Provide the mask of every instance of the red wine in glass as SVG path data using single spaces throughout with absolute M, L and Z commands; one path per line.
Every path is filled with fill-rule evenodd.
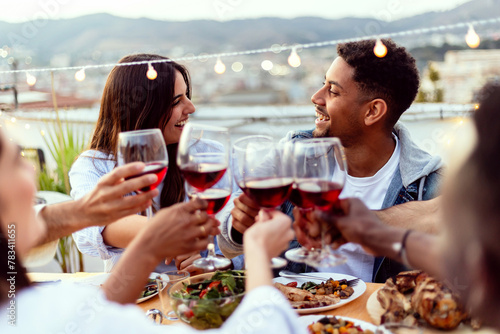
M 227 203 L 231 195 L 231 191 L 224 189 L 212 188 L 214 189 L 208 189 L 202 192 L 196 194 L 196 196 L 207 201 L 208 202 L 208 206 L 206 210 L 209 215 L 213 215 L 219 212 Z M 192 196 L 189 197 L 192 198 Z
M 327 210 L 337 205 L 339 196 L 342 190 L 342 185 L 331 181 L 321 180 L 309 180 L 297 183 L 297 189 L 303 204 L 307 206 L 312 204 L 312 206 L 317 208 L 321 210 Z
M 281 205 L 289 196 L 293 180 L 292 178 L 259 178 L 246 181 L 244 192 L 261 207 L 268 208 L 274 208 Z
M 164 162 L 153 162 L 149 163 L 146 163 L 146 165 L 142 172 L 136 175 L 126 178 L 126 180 L 142 176 L 148 174 L 155 174 L 157 177 L 157 181 L 149 186 L 144 187 L 139 190 L 142 192 L 146 192 L 157 188 L 157 187 L 163 180 L 167 172 L 168 168 L 168 163 Z
M 182 167 L 182 173 L 186 181 L 192 186 L 201 191 L 208 189 L 215 185 L 223 176 L 227 169 L 227 165 L 222 164 L 210 163 L 201 163 L 197 164 L 189 164 Z
M 122 165 L 133 162 L 140 161 L 146 164 L 145 169 L 136 176 L 152 173 L 156 174 L 158 178 L 155 184 L 143 188 L 137 191 L 144 192 L 156 188 L 163 180 L 166 174 L 169 160 L 162 131 L 159 129 L 147 129 L 145 130 L 128 131 L 119 133 L 118 138 L 118 150 L 117 161 L 118 165 Z M 146 214 L 149 220 L 153 215 L 152 207 L 150 205 L 146 210 Z
M 313 209 L 315 205 L 315 204 L 306 198 L 302 196 L 302 195 L 298 188 L 297 183 L 293 183 L 289 198 L 290 202 L 295 206 L 301 209 L 306 210 Z

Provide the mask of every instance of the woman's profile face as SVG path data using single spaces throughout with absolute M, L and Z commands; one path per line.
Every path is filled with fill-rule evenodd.
M 195 112 L 195 108 L 193 104 L 186 94 L 187 92 L 187 86 L 182 75 L 179 71 L 176 71 L 176 75 L 174 91 L 174 96 L 172 108 L 172 114 L 170 119 L 163 130 L 164 138 L 167 145 L 177 143 L 179 142 L 183 127 L 188 121 L 189 115 Z
M 15 247 L 17 255 L 22 257 L 36 242 L 45 232 L 45 226 L 43 222 L 36 219 L 35 212 L 33 208 L 34 196 L 36 192 L 34 168 L 28 161 L 21 156 L 19 147 L 7 139 L 3 131 L 0 131 L 0 143 L 1 147 L 0 158 L 0 213 L 1 229 L 4 236 L 8 239 L 15 239 Z

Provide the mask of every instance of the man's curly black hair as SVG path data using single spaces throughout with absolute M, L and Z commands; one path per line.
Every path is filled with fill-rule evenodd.
M 391 129 L 398 120 L 404 111 L 408 109 L 414 100 L 417 94 L 419 86 L 419 77 L 418 70 L 415 64 L 415 59 L 407 52 L 405 48 L 397 45 L 391 39 L 383 39 L 382 41 L 387 48 L 387 55 L 382 58 L 376 56 L 373 50 L 377 40 L 369 40 L 340 44 L 337 47 L 338 55 L 352 67 L 354 68 L 354 74 L 353 78 L 361 92 L 371 99 L 380 98 L 387 102 L 388 110 L 387 124 Z

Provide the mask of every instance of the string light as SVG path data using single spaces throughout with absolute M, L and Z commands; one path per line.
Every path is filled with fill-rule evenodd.
M 375 45 L 373 50 L 375 55 L 380 58 L 382 58 L 386 56 L 387 54 L 387 47 L 385 46 L 380 38 L 378 38 Z
M 296 47 L 293 47 L 290 55 L 288 58 L 288 64 L 292 67 L 296 68 L 300 66 L 301 64 L 301 60 L 298 54 L 297 55 Z
M 298 44 L 293 46 L 281 46 L 280 51 L 292 50 L 299 47 L 303 49 L 316 48 L 331 46 L 341 43 L 356 42 L 380 38 L 389 38 L 406 37 L 412 35 L 419 35 L 431 33 L 441 33 L 446 30 L 461 29 L 467 26 L 480 26 L 500 23 L 500 17 L 485 19 L 424 28 L 420 28 L 391 33 L 350 38 L 302 44 Z M 86 69 L 112 68 L 118 66 L 132 66 L 152 63 L 183 62 L 189 62 L 195 60 L 205 61 L 211 58 L 217 58 L 243 56 L 274 52 L 279 49 L 275 46 L 269 48 L 265 48 L 214 54 L 201 54 L 197 56 L 187 56 L 175 58 L 153 60 L 151 61 L 143 61 L 120 63 L 99 64 L 95 65 L 90 64 L 85 66 Z M 80 70 L 82 66 L 70 66 L 68 67 L 40 68 L 35 68 L 28 70 L 8 70 L 0 71 L 0 74 L 6 74 L 34 72 L 49 72 L 75 70 Z
M 25 129 L 30 129 L 30 124 L 25 124 Z
M 41 136 L 45 136 L 45 131 L 44 130 L 40 130 L 40 132 Z
M 36 82 L 36 77 L 27 72 L 26 71 L 27 83 L 30 86 L 34 86 Z
M 270 71 L 273 67 L 275 65 L 271 62 L 273 61 L 267 60 L 263 60 L 265 61 L 262 61 L 261 65 L 262 69 L 266 71 Z
M 157 72 L 154 68 L 151 62 L 149 62 L 148 65 L 147 78 L 150 80 L 155 80 L 157 77 Z
M 219 56 L 217 60 L 217 61 L 214 67 L 215 72 L 218 74 L 222 74 L 226 71 L 226 67 L 220 58 Z
M 471 23 L 469 26 L 469 28 L 465 38 L 467 45 L 471 48 L 476 48 L 479 46 L 480 42 L 480 38 L 478 34 L 475 31 Z
M 81 82 L 81 81 L 85 80 L 86 76 L 85 71 L 82 67 L 82 69 L 76 72 L 75 74 L 75 78 L 76 80 Z
M 234 62 L 231 67 L 231 69 L 235 72 L 239 72 L 243 70 L 243 64 L 240 62 Z
M 12 117 L 11 120 L 12 123 L 15 123 L 16 122 L 16 118 L 14 117 Z

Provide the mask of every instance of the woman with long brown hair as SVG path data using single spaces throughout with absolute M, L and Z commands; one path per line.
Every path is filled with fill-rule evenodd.
M 148 320 L 140 310 L 133 305 L 147 281 L 150 273 L 161 259 L 204 249 L 208 244 L 208 234 L 218 234 L 217 222 L 206 214 L 207 202 L 199 199 L 186 203 L 176 204 L 158 211 L 130 244 L 119 263 L 101 289 L 94 287 L 64 282 L 33 288 L 22 264 L 22 259 L 38 242 L 44 236 L 46 227 L 42 220 L 37 219 L 33 205 L 36 190 L 34 172 L 30 164 L 21 157 L 18 146 L 8 140 L 0 129 L 0 319 L 0 333 L 60 333 L 70 331 L 85 333 L 199 333 L 194 329 L 184 326 L 159 326 Z M 298 318 L 279 291 L 272 287 L 270 258 L 284 249 L 293 237 L 289 219 L 279 212 L 273 212 L 269 218 L 274 221 L 257 223 L 245 233 L 245 246 L 247 251 L 248 267 L 246 286 L 246 296 L 237 310 L 216 333 L 234 333 L 238 327 L 248 333 L 282 332 L 287 333 L 305 333 L 305 328 L 299 325 Z
M 89 150 L 82 153 L 73 165 L 69 174 L 72 189 L 71 196 L 75 199 L 82 197 L 94 188 L 100 178 L 116 166 L 118 136 L 120 132 L 136 130 L 159 128 L 163 133 L 169 157 L 170 164 L 163 183 L 158 187 L 160 194 L 153 203 L 153 208 L 157 210 L 185 200 L 184 182 L 179 169 L 175 163 L 178 143 L 183 127 L 195 109 L 191 101 L 191 88 L 189 75 L 185 67 L 158 55 L 143 54 L 125 56 L 118 63 L 144 62 L 142 64 L 129 66 L 115 66 L 110 73 L 105 86 L 101 102 L 100 112 Z M 146 217 L 139 215 L 131 215 L 105 227 L 91 227 L 75 233 L 74 237 L 80 250 L 84 253 L 102 258 L 105 263 L 105 270 L 109 272 L 117 262 L 123 250 L 145 225 L 147 221 Z M 150 61 L 157 73 L 156 79 L 151 80 L 146 76 Z

